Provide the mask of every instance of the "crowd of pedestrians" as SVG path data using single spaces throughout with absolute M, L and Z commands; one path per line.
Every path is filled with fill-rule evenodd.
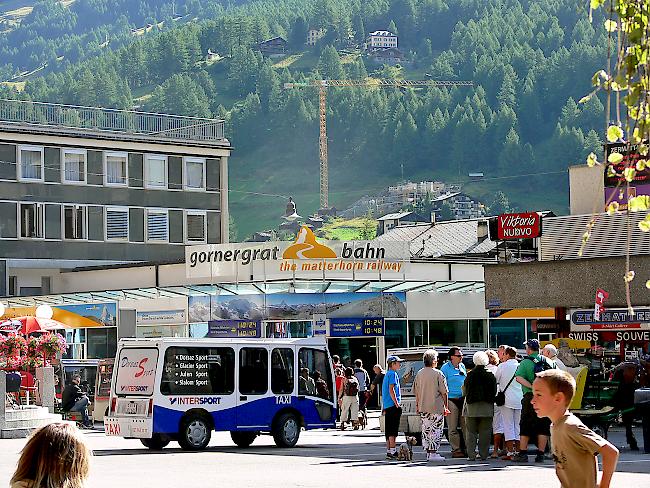
M 552 432 L 553 438 L 552 457 L 556 464 L 556 472 L 563 488 L 578 486 L 608 488 L 617 463 L 618 450 L 610 443 L 590 430 L 567 410 L 577 387 L 573 376 L 558 366 L 557 349 L 553 346 L 540 351 L 539 341 L 532 339 L 525 341 L 526 355 L 521 361 L 517 361 L 517 349 L 508 345 L 501 345 L 497 350 L 477 351 L 472 358 L 473 366 L 469 372 L 463 362 L 463 353 L 460 347 L 450 347 L 447 360 L 438 370 L 438 351 L 428 349 L 422 356 L 424 367 L 418 371 L 413 382 L 416 412 L 420 415 L 422 443 L 428 461 L 446 461 L 439 451 L 446 419 L 452 458 L 465 458 L 470 461 L 492 458 L 521 463 L 529 462 L 529 442 L 535 444 L 534 462 L 544 463 L 546 447 Z M 387 368 L 380 386 L 386 443 L 386 459 L 397 459 L 396 444 L 402 410 L 399 369 L 402 358 L 392 355 L 387 358 Z M 598 480 L 598 465 L 595 459 L 599 454 L 603 459 L 602 477 Z M 494 447 L 490 457 L 490 446 L 492 439 Z

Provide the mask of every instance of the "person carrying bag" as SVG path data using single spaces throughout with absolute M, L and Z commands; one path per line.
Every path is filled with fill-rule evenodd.
M 516 376 L 514 374 L 506 386 L 503 391 L 500 391 L 496 394 L 494 402 L 496 406 L 503 406 L 505 403 L 505 393 L 508 388 Z

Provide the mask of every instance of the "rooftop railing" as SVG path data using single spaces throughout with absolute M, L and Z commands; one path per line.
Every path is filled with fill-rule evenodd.
M 7 123 L 55 129 L 82 134 L 87 131 L 137 136 L 141 138 L 161 140 L 216 142 L 224 140 L 224 120 L 143 112 L 137 111 L 78 106 L 18 100 L 0 99 L 0 124 Z

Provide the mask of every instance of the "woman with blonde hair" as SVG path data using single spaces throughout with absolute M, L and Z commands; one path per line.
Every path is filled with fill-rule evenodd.
M 503 451 L 504 445 L 504 428 L 501 408 L 495 404 L 493 422 L 492 426 L 494 451 L 491 457 L 495 459 L 499 457 L 499 453 L 504 456 L 507 452 Z M 498 353 L 491 349 L 485 351 L 489 359 L 489 362 L 486 369 L 496 376 L 496 375 L 500 361 L 500 357 Z M 497 392 L 498 390 L 498 381 L 497 383 Z
M 89 473 L 89 468 L 91 453 L 80 436 L 76 427 L 66 423 L 51 423 L 34 432 L 22 451 L 16 470 L 10 481 L 12 488 L 82 488 Z

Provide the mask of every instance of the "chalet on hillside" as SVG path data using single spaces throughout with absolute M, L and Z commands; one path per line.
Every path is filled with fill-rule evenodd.
M 376 49 L 369 52 L 369 56 L 375 61 L 382 64 L 392 65 L 399 64 L 403 63 L 404 59 L 403 53 L 397 48 L 389 48 L 385 49 Z
M 319 29 L 314 29 L 312 28 L 308 30 L 306 44 L 310 46 L 314 46 L 317 42 L 319 40 L 324 37 L 326 33 L 326 29 L 323 28 Z
M 262 54 L 268 56 L 281 55 L 287 53 L 287 41 L 283 38 L 278 36 L 274 38 L 263 41 L 259 43 L 255 46 L 255 49 L 259 50 Z

